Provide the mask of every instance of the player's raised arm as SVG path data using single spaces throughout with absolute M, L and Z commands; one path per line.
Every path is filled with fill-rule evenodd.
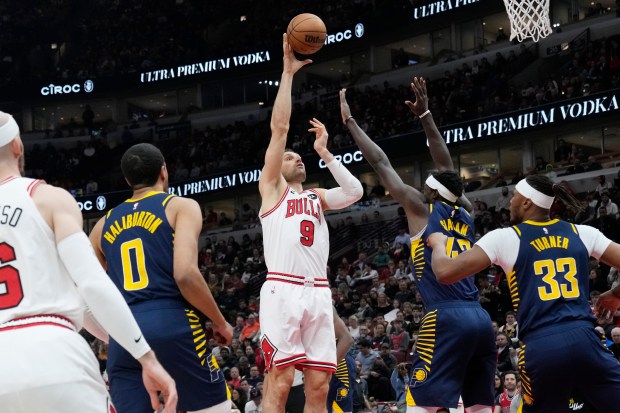
M 286 183 L 281 173 L 282 159 L 286 145 L 292 106 L 292 100 L 291 93 L 294 74 L 302 67 L 312 61 L 308 59 L 301 61 L 297 60 L 287 40 L 287 35 L 283 33 L 283 70 L 279 87 L 273 107 L 271 121 L 271 139 L 265 154 L 265 162 L 259 182 L 259 190 L 263 199 L 263 210 L 267 210 L 276 203 L 284 188 Z
M 324 210 L 342 209 L 358 201 L 363 195 L 363 188 L 360 181 L 350 173 L 350 172 L 341 162 L 336 159 L 327 148 L 328 134 L 324 125 L 318 119 L 314 118 L 309 121 L 312 127 L 309 131 L 315 133 L 316 137 L 313 147 L 317 153 L 325 163 L 327 167 L 336 181 L 341 186 L 327 190 L 320 189 Z
M 417 215 L 426 218 L 428 213 L 423 204 L 423 195 L 413 187 L 406 185 L 392 167 L 386 155 L 382 149 L 368 137 L 366 133 L 360 128 L 351 114 L 350 108 L 346 99 L 346 89 L 340 90 L 340 106 L 342 119 L 343 123 L 347 126 L 353 138 L 360 149 L 364 157 L 373 168 L 380 178 L 382 183 L 394 198 L 399 203 L 410 210 Z
M 419 118 L 428 140 L 429 150 L 435 166 L 440 172 L 446 170 L 454 170 L 453 162 L 446 144 L 434 121 L 433 116 L 428 107 L 428 98 L 426 84 L 426 80 L 422 78 L 414 77 L 410 85 L 415 97 L 415 101 L 405 101 L 411 112 Z
M 174 242 L 174 278 L 184 298 L 212 321 L 214 330 L 217 334 L 217 340 L 220 344 L 227 345 L 231 343 L 233 331 L 232 327 L 224 318 L 207 284 L 198 267 L 198 241 L 202 224 L 202 217 L 199 205 L 196 201 L 186 198 L 174 197 L 168 204 L 169 212 L 174 218 L 175 237 Z
M 422 78 L 414 77 L 411 84 L 411 88 L 415 97 L 415 101 L 404 101 L 414 115 L 418 116 L 423 127 L 429 144 L 429 149 L 435 168 L 440 171 L 449 170 L 454 170 L 454 164 L 444 139 L 436 125 L 432 113 L 428 107 L 428 98 L 426 84 L 426 80 Z M 463 207 L 469 212 L 473 212 L 473 206 L 467 197 L 461 195 L 456 203 Z

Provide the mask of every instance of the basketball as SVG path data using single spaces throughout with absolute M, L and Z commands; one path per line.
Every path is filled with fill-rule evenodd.
M 287 29 L 288 40 L 291 47 L 295 52 L 305 55 L 313 54 L 322 48 L 324 44 L 327 35 L 326 31 L 326 27 L 323 21 L 316 15 L 308 13 L 303 13 L 294 17 L 290 22 Z

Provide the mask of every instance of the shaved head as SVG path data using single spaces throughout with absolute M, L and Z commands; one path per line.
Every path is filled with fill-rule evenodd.
M 24 175 L 25 170 L 24 165 L 24 150 L 23 145 L 19 136 L 19 129 L 16 122 L 10 114 L 0 111 L 0 162 L 9 164 L 13 162 L 17 162 L 17 166 L 21 175 Z

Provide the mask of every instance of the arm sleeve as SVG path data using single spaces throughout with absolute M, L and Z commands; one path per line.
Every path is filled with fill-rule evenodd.
M 612 241 L 596 228 L 585 225 L 576 225 L 580 237 L 582 241 L 586 247 L 589 255 L 599 260 L 611 243 Z
M 325 204 L 331 209 L 339 209 L 344 208 L 358 201 L 363 196 L 363 189 L 359 180 L 352 175 L 342 163 L 335 159 L 326 165 L 334 178 L 340 187 L 327 190 L 325 193 Z
M 124 348 L 136 359 L 141 357 L 150 350 L 149 346 L 123 297 L 102 268 L 86 235 L 82 232 L 78 232 L 62 240 L 57 246 L 58 253 L 68 272 L 77 286 L 79 292 L 89 307 L 98 323 Z
M 107 332 L 99 323 L 95 318 L 91 310 L 87 307 L 84 313 L 84 327 L 87 331 L 98 339 L 106 343 L 109 343 L 109 336 Z
M 520 242 L 519 238 L 512 228 L 502 228 L 491 231 L 478 240 L 475 245 L 479 246 L 486 254 L 492 263 L 500 265 L 506 274 L 512 271 L 518 255 Z

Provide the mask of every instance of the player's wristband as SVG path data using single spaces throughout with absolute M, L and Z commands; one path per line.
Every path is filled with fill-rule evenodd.
M 420 115 L 419 116 L 420 119 L 422 119 L 427 116 L 431 113 L 428 109 Z

